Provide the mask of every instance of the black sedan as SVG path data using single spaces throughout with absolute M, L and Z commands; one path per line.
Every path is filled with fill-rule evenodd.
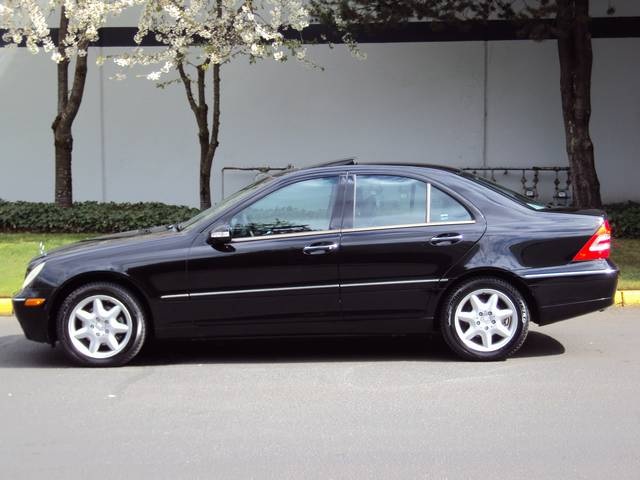
M 60 345 L 69 356 L 84 366 L 118 366 L 131 361 L 147 339 L 329 335 L 378 335 L 423 334 L 439 330 L 453 351 L 468 360 L 500 360 L 512 354 L 524 343 L 530 321 L 543 325 L 609 307 L 613 302 L 619 269 L 610 261 L 610 227 L 602 212 L 549 208 L 485 180 L 454 169 L 434 166 L 343 164 L 301 170 L 259 181 L 185 223 L 95 238 L 55 250 L 30 262 L 22 289 L 13 300 L 14 309 L 28 339 Z

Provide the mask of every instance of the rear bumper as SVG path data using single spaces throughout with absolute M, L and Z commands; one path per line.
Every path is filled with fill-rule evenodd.
M 534 316 L 533 321 L 541 326 L 589 313 L 601 310 L 614 304 L 618 277 L 618 268 L 611 261 L 602 261 L 593 269 L 577 271 L 569 271 L 541 274 L 531 274 L 525 279 L 537 304 L 537 315 Z

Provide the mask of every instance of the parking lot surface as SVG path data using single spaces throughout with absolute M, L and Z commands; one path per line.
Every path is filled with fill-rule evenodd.
M 72 367 L 60 350 L 25 340 L 14 317 L 0 317 L 0 478 L 345 478 L 638 478 L 640 465 L 640 309 L 624 308 L 585 316 L 543 328 L 533 327 L 526 344 L 514 358 L 498 363 L 469 363 L 456 360 L 438 338 L 417 338 L 279 340 L 154 343 L 129 366 L 117 369 L 84 369 Z

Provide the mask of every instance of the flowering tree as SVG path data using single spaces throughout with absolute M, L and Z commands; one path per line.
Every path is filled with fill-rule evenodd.
M 278 62 L 285 62 L 290 56 L 305 62 L 305 50 L 300 40 L 295 38 L 309 23 L 308 13 L 301 0 L 148 0 L 143 9 L 135 39 L 139 45 L 147 35 L 153 35 L 163 46 L 162 50 L 150 53 L 139 47 L 129 54 L 119 56 L 114 60 L 121 68 L 136 65 L 157 65 L 158 69 L 145 75 L 149 80 L 160 82 L 163 76 L 173 71 L 177 74 L 177 78 L 157 85 L 162 86 L 176 81 L 183 84 L 187 100 L 196 120 L 200 153 L 199 192 L 201 209 L 211 207 L 210 177 L 214 156 L 219 145 L 221 66 L 239 56 L 247 56 L 250 62 L 270 58 Z M 207 91 L 207 76 L 211 71 L 212 88 L 210 97 Z M 213 109 L 210 120 L 208 114 L 211 101 Z
M 15 46 L 25 44 L 31 53 L 36 54 L 42 51 L 51 55 L 51 59 L 57 63 L 57 113 L 52 125 L 55 149 L 55 203 L 68 208 L 72 203 L 72 173 L 71 168 L 73 141 L 72 126 L 81 105 L 87 74 L 87 51 L 90 44 L 98 39 L 98 32 L 110 16 L 118 15 L 126 8 L 134 5 L 137 0 L 50 0 L 46 5 L 35 0 L 4 0 L 0 5 L 0 27 L 7 29 L 3 36 L 4 41 Z M 47 23 L 47 17 L 55 13 L 59 14 L 59 26 L 57 37 L 53 39 Z M 75 64 L 72 85 L 69 89 L 69 67 L 72 60 Z

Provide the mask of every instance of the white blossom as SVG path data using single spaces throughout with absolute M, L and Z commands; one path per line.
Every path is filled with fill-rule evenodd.
M 18 45 L 24 41 L 28 50 L 35 54 L 43 50 L 47 53 L 51 53 L 51 59 L 56 63 L 78 56 L 85 56 L 90 43 L 99 40 L 99 29 L 105 25 L 109 18 L 120 15 L 125 9 L 141 4 L 145 0 L 50 0 L 46 3 L 39 0 L 2 0 L 0 7 L 0 28 L 7 29 L 2 40 Z M 62 13 L 62 6 L 68 21 L 67 34 L 62 40 L 61 51 L 56 49 L 46 19 L 55 11 Z
M 156 68 L 144 77 L 154 81 L 186 61 L 196 65 L 222 64 L 239 55 L 248 55 L 252 60 L 270 58 L 280 62 L 288 59 L 283 50 L 291 52 L 293 58 L 306 62 L 306 53 L 300 40 L 289 40 L 283 36 L 282 31 L 301 31 L 309 25 L 309 11 L 304 7 L 305 0 L 264 0 L 260 2 L 252 0 L 142 0 L 142 10 L 134 40 L 139 44 L 150 34 L 165 47 L 161 50 L 150 53 L 138 48 L 113 60 L 122 68 L 141 66 L 163 65 L 160 69 Z

